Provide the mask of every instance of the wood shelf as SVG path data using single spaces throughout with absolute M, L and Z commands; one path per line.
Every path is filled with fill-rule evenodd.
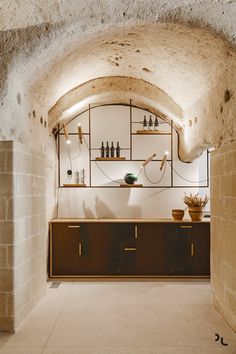
M 120 187 L 127 188 L 138 188 L 143 187 L 143 184 L 132 184 L 122 183 L 121 182 Z
M 94 160 L 99 161 L 123 161 L 127 159 L 124 157 L 112 157 L 106 158 L 100 157 L 96 157 L 96 159 Z
M 86 184 L 74 184 L 70 183 L 72 184 L 63 184 L 63 187 L 71 187 L 76 188 L 74 187 L 78 188 L 77 187 L 79 188 L 86 187 Z
M 154 131 L 152 131 L 146 130 L 148 131 L 142 130 L 137 130 L 136 133 L 132 133 L 132 135 L 171 135 L 171 132 Z

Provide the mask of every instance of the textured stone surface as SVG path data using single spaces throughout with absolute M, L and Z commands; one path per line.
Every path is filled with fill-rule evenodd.
M 2 242 L 10 245 L 14 242 L 27 244 L 36 231 L 46 234 L 45 215 L 53 215 L 55 210 L 56 184 L 55 172 L 57 165 L 53 138 L 49 138 L 50 128 L 60 119 L 69 118 L 65 112 L 79 99 L 84 105 L 100 101 L 118 102 L 131 97 L 142 106 L 173 119 L 180 130 L 180 154 L 182 159 L 190 162 L 210 146 L 227 149 L 236 139 L 235 101 L 236 83 L 235 56 L 236 2 L 232 0 L 162 0 L 158 1 L 148 0 L 95 0 L 67 1 L 46 0 L 31 1 L 1 0 L 0 13 L 1 22 L 0 43 L 0 140 L 14 140 L 24 144 L 18 146 L 14 161 L 10 145 L 0 149 L 0 173 L 9 175 L 5 183 L 12 183 L 10 175 L 13 170 L 20 180 L 14 180 L 14 194 L 10 197 L 11 187 L 5 189 L 2 181 L 0 187 L 0 230 L 4 230 Z M 235 228 L 231 224 L 235 203 L 235 150 L 225 151 L 213 159 L 212 187 L 213 253 L 212 259 L 214 299 L 217 307 L 231 323 L 235 323 L 234 311 L 235 291 L 232 285 L 234 273 L 232 269 L 231 238 L 227 239 L 227 232 Z M 18 246 L 17 267 L 22 267 L 22 290 L 18 289 L 19 296 L 14 319 L 10 316 L 0 321 L 3 330 L 10 329 L 19 323 L 43 292 L 44 269 L 41 264 L 38 273 L 27 273 L 27 267 L 20 264 L 23 256 L 28 254 L 27 247 L 22 252 L 22 245 Z M 43 244 L 37 255 L 32 250 L 32 269 L 36 270 L 40 256 L 45 250 Z M 116 76 L 126 77 L 124 84 L 111 89 L 111 81 Z M 14 260 L 14 250 L 9 247 L 9 255 L 8 264 Z M 87 80 L 93 80 L 94 88 L 87 84 L 88 91 L 83 91 Z M 47 162 L 39 152 L 47 153 Z M 45 188 L 47 188 L 47 204 L 45 207 Z M 103 85 L 97 85 L 103 79 Z M 219 157 L 219 164 L 214 162 Z M 46 187 L 45 175 L 48 182 Z
M 212 153 L 211 186 L 211 202 L 212 212 L 214 216 L 211 223 L 211 263 L 213 298 L 216 307 L 231 326 L 236 330 L 236 244 L 235 232 L 236 228 L 235 214 L 236 208 L 236 178 L 235 169 L 236 143 L 232 143 Z

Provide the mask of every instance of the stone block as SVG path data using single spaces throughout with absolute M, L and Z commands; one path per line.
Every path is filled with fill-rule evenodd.
M 15 151 L 14 152 L 13 169 L 15 173 L 21 173 L 28 174 L 32 174 L 32 156 L 29 154 L 23 152 Z
M 6 210 L 5 208 L 6 217 L 7 221 L 10 221 L 14 219 L 14 210 L 13 205 L 14 201 L 13 198 L 9 197 L 11 198 L 5 198 L 5 204 Z
M 7 315 L 6 314 L 6 294 L 2 293 L 0 293 L 0 317 L 3 316 Z
M 13 269 L 2 269 L 0 273 L 0 292 L 12 292 L 13 290 Z
M 225 173 L 229 173 L 227 172 L 230 171 L 236 173 L 236 150 L 225 154 L 224 163 L 224 169 Z
M 32 158 L 32 175 L 37 176 L 45 177 L 46 173 L 46 161 L 44 159 L 38 158 L 34 156 Z
M 235 314 L 236 312 L 236 291 L 231 291 L 233 290 L 226 289 L 225 292 L 225 303 L 226 307 L 231 313 Z
M 13 171 L 13 151 L 11 150 L 9 151 L 7 151 L 6 156 L 6 172 L 8 173 L 12 173 Z
M 7 174 L 3 173 L 5 174 L 0 174 L 0 198 L 3 197 L 11 197 L 13 194 L 13 181 L 12 174 Z
M 214 156 L 211 160 L 211 167 L 210 174 L 211 172 L 211 177 L 220 176 L 221 176 L 223 171 L 224 165 L 224 156 L 219 156 L 218 158 L 214 158 Z
M 222 176 L 222 190 L 223 196 L 230 197 L 236 197 L 236 173 L 232 174 L 230 174 L 228 175 Z
M 30 175 L 21 174 L 15 173 L 14 176 L 14 196 L 28 196 L 32 194 L 32 176 Z
M 5 268 L 7 264 L 7 251 L 6 247 L 8 246 L 1 246 L 0 244 L 0 268 Z
M 0 332 L 9 332 L 13 333 L 15 332 L 15 328 L 14 324 L 15 322 L 13 317 L 7 317 L 3 316 L 1 317 L 0 315 Z
M 14 236 L 13 232 L 14 232 L 13 222 L 11 221 L 0 221 L 0 244 L 12 244 L 14 241 Z M 0 205 L 0 211 L 1 209 L 1 203 Z
M 5 173 L 6 171 L 6 154 L 5 150 L 0 150 L 0 173 Z
M 6 198 L 0 198 L 0 221 L 6 220 Z

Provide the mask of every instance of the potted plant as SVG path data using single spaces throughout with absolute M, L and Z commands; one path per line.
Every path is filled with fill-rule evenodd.
M 207 203 L 209 199 L 207 195 L 204 196 L 206 197 L 200 197 L 198 192 L 196 195 L 192 195 L 192 193 L 191 192 L 189 196 L 185 194 L 185 196 L 183 200 L 186 205 L 188 206 L 189 210 L 189 214 L 193 222 L 194 221 L 200 221 L 202 220 L 204 208 Z

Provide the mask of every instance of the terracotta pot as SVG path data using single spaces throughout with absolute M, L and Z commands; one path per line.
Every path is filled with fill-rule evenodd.
M 191 218 L 192 221 L 202 221 L 203 216 L 204 212 L 204 208 L 202 207 L 189 207 L 189 214 Z
M 183 219 L 184 215 L 184 210 L 180 209 L 173 209 L 172 212 L 173 219 L 177 221 L 177 220 L 180 221 Z

